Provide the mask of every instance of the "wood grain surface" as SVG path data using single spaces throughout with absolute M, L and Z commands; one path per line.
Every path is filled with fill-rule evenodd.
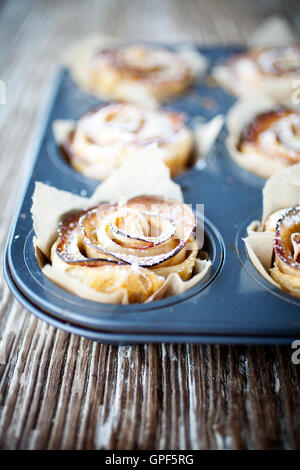
M 291 347 L 248 347 L 179 345 L 147 345 L 115 347 L 96 343 L 55 329 L 26 312 L 11 295 L 1 273 L 0 286 L 0 448 L 5 449 L 288 449 L 300 448 L 300 367 L 291 363 Z M 0 105 L 0 189 L 0 238 L 2 252 L 15 205 L 17 190 L 23 178 L 38 113 L 47 93 L 62 50 L 78 38 L 96 30 L 127 38 L 172 41 L 192 40 L 204 44 L 241 43 L 263 18 L 274 12 L 286 15 L 299 27 L 299 1 L 268 1 L 176 0 L 36 1 L 1 0 L 0 5 L 0 79 L 6 83 L 6 105 Z

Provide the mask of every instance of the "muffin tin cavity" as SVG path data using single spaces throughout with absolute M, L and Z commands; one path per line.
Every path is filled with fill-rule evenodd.
M 300 307 L 300 299 L 292 296 L 273 285 L 264 278 L 257 270 L 249 258 L 247 252 L 245 244 L 243 238 L 247 237 L 247 228 L 252 221 L 260 219 L 260 214 L 258 213 L 253 216 L 242 223 L 240 229 L 237 233 L 235 245 L 239 259 L 243 267 L 249 276 L 250 276 L 264 289 L 269 293 L 280 298 L 285 301 L 297 306 Z
M 74 323 L 89 323 L 93 324 L 105 312 L 114 312 L 116 309 L 116 305 L 102 304 L 100 308 L 98 303 L 88 301 L 65 291 L 48 280 L 43 274 L 38 264 L 33 247 L 33 241 L 34 233 L 32 229 L 26 237 L 23 253 L 18 253 L 20 246 L 16 245 L 11 257 L 15 258 L 21 256 L 23 260 L 25 270 L 16 274 L 16 282 L 32 302 L 37 302 L 45 309 L 62 320 Z M 205 221 L 204 242 L 203 249 L 207 254 L 212 263 L 210 270 L 204 278 L 192 288 L 181 294 L 147 304 L 136 304 L 125 306 L 117 306 L 118 310 L 125 313 L 135 311 L 146 312 L 152 309 L 158 309 L 180 303 L 195 296 L 203 291 L 210 285 L 221 270 L 224 260 L 224 244 L 221 235 L 211 222 L 207 220 Z

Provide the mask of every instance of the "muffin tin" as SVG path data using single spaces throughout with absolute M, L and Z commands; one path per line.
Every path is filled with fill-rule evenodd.
M 27 180 L 13 221 L 4 256 L 4 270 L 8 285 L 23 306 L 38 317 L 64 330 L 106 343 L 115 344 L 131 344 L 149 342 L 230 343 L 288 344 L 300 335 L 300 301 L 277 289 L 265 281 L 254 268 L 247 256 L 242 238 L 246 235 L 246 228 L 251 219 L 260 218 L 261 194 L 264 181 L 236 166 L 229 156 L 224 144 L 226 129 L 222 130 L 207 158 L 202 169 L 192 168 L 175 180 L 181 185 L 185 202 L 194 206 L 203 203 L 205 208 L 205 248 L 212 262 L 211 270 L 202 281 L 182 294 L 147 304 L 122 306 L 96 303 L 79 298 L 55 285 L 42 274 L 35 259 L 32 242 L 34 236 L 30 211 L 35 180 L 81 195 L 90 196 L 99 183 L 83 176 L 71 168 L 55 144 L 51 123 L 56 119 L 77 119 L 85 112 L 99 104 L 99 100 L 84 93 L 73 83 L 67 71 L 63 69 L 58 75 L 53 92 L 42 118 L 43 127 L 38 132 L 36 147 L 29 164 Z M 204 77 L 194 87 L 181 97 L 169 103 L 164 107 L 186 112 L 191 123 L 194 116 L 202 116 L 207 120 L 220 113 L 226 115 L 235 98 L 219 88 L 211 86 Z M 208 59 L 211 65 L 224 59 L 242 48 L 211 48 L 198 48 Z

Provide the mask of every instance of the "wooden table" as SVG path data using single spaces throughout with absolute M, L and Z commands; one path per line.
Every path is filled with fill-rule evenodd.
M 25 311 L 11 295 L 1 273 L 0 345 L 0 447 L 8 449 L 75 449 L 243 449 L 300 448 L 300 367 L 291 363 L 291 347 L 240 347 L 181 345 L 144 345 L 129 347 L 114 347 L 100 344 L 54 329 Z M 3 248 L 15 203 L 15 195 L 23 176 L 37 115 L 49 87 L 62 50 L 79 37 L 96 30 L 125 37 L 173 41 L 191 40 L 206 44 L 241 43 L 267 13 L 276 12 L 288 15 L 299 24 L 299 3 L 293 2 L 233 1 L 225 2 L 221 0 L 193 1 L 136 0 L 78 1 L 10 1 L 0 2 L 0 79 L 6 82 L 8 104 L 0 106 L 1 144 L 0 179 L 1 248 Z

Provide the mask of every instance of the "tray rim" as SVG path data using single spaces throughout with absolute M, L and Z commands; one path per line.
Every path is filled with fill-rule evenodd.
M 128 333 L 130 332 L 116 333 L 111 331 L 90 329 L 62 321 L 44 312 L 27 299 L 15 284 L 10 274 L 9 268 L 5 254 L 3 262 L 4 275 L 9 288 L 20 304 L 28 311 L 41 320 L 68 333 L 75 334 L 101 343 L 115 345 L 133 345 L 149 343 L 205 344 L 230 344 L 241 345 L 245 344 L 250 345 L 291 345 L 295 338 L 290 336 L 240 335 L 226 335 L 192 334 L 172 333 L 168 334 L 164 333 L 160 334 L 156 333 Z
M 48 91 L 37 117 L 34 127 L 32 140 L 28 150 L 26 153 L 24 169 L 25 174 L 21 179 L 20 186 L 16 200 L 16 204 L 14 208 L 13 215 L 10 223 L 5 245 L 4 253 L 6 253 L 10 242 L 12 238 L 13 231 L 16 224 L 17 220 L 23 201 L 25 195 L 30 182 L 33 166 L 38 157 L 40 148 L 42 144 L 42 137 L 44 136 L 47 126 L 47 118 L 48 114 L 52 108 L 52 102 L 58 92 L 62 77 L 64 72 L 64 68 L 61 68 L 53 74 L 53 76 L 49 84 Z

